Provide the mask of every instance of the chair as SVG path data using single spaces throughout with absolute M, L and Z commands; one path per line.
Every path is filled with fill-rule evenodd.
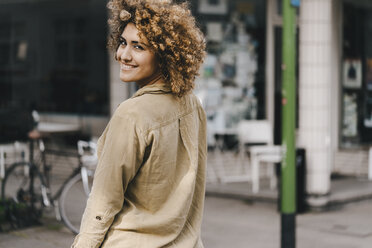
M 240 144 L 240 148 L 239 150 L 242 161 L 244 161 L 244 155 L 248 152 L 250 156 L 251 171 L 252 189 L 253 193 L 257 193 L 259 190 L 259 182 L 260 176 L 259 167 L 261 162 L 272 164 L 281 162 L 282 158 L 282 153 L 281 146 L 273 145 L 273 131 L 270 122 L 266 120 L 243 120 L 238 123 L 237 131 Z M 275 189 L 276 183 L 276 177 L 274 172 L 274 168 L 268 168 L 268 172 L 270 179 L 270 187 Z
M 89 176 L 94 174 L 98 161 L 97 152 L 97 145 L 96 141 L 87 141 L 79 140 L 77 143 L 79 158 L 80 162 L 82 166 L 81 169 L 81 173 L 83 184 L 84 190 L 87 196 L 88 195 L 89 195 L 91 189 L 91 185 L 89 183 Z
M 15 162 L 17 162 L 28 159 L 28 152 L 29 152 L 27 144 L 20 142 L 16 141 L 12 143 L 10 143 L 0 144 L 0 182 L 5 176 L 6 164 L 11 164 Z

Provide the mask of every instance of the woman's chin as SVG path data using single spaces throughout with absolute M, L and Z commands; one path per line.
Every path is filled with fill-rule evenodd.
M 126 78 L 121 77 L 120 80 L 125 83 L 135 82 L 133 80 Z

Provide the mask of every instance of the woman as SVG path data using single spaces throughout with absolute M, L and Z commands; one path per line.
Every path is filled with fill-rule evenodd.
M 95 174 L 93 186 L 82 221 L 80 232 L 71 247 L 108 247 L 112 248 L 141 247 L 173 247 L 198 248 L 203 247 L 200 237 L 200 232 L 205 190 L 206 142 L 206 121 L 204 112 L 198 100 L 191 92 L 194 80 L 204 57 L 205 42 L 201 31 L 197 28 L 186 3 L 177 4 L 170 1 L 140 0 L 111 0 L 108 6 L 112 13 L 109 23 L 112 30 L 112 36 L 108 46 L 116 51 L 116 59 L 120 65 L 120 79 L 125 82 L 136 82 L 140 88 L 129 100 L 125 101 L 118 107 L 98 142 L 98 151 L 99 161 Z

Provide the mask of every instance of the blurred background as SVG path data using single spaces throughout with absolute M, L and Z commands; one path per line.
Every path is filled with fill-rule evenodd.
M 303 152 L 298 163 L 303 191 L 301 196 L 310 208 L 321 208 L 340 200 L 332 197 L 342 193 L 349 194 L 351 188 L 355 188 L 353 199 L 371 197 L 372 162 L 370 148 L 372 144 L 372 42 L 372 2 L 368 0 L 302 0 L 297 13 L 297 47 L 292 47 L 297 51 L 296 114 L 296 141 L 298 150 Z M 281 97 L 282 0 L 190 0 L 191 8 L 206 37 L 208 55 L 197 79 L 195 94 L 200 98 L 208 117 L 208 140 L 209 152 L 207 192 L 211 194 L 243 195 L 248 199 L 274 199 L 278 198 L 276 183 L 272 186 L 271 179 L 280 173 L 277 164 L 275 172 L 259 172 L 259 180 L 263 180 L 263 190 L 251 189 L 253 174 L 249 160 L 241 145 L 263 143 L 274 147 L 281 144 Z M 71 125 L 76 128 L 75 139 L 99 137 L 115 108 L 137 90 L 136 85 L 121 83 L 119 77 L 119 65 L 115 62 L 113 54 L 107 51 L 106 44 L 108 34 L 106 0 L 0 0 L 0 106 L 3 113 L 15 108 L 30 111 L 37 110 L 40 123 L 61 123 Z M 265 142 L 244 142 L 238 126 L 245 121 L 263 121 L 270 128 L 262 130 L 260 134 L 270 136 Z M 264 184 L 265 178 L 270 180 L 270 187 Z

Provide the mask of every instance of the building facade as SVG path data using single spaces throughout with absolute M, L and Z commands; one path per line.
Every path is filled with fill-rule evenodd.
M 332 174 L 339 174 L 365 177 L 368 173 L 368 150 L 372 143 L 371 99 L 372 83 L 371 56 L 372 44 L 368 42 L 372 32 L 372 3 L 367 0 L 302 0 L 297 15 L 297 52 L 298 56 L 297 91 L 297 105 L 296 138 L 297 147 L 305 148 L 307 160 L 306 174 L 308 201 L 312 206 L 320 206 L 327 203 L 330 192 Z M 241 119 L 268 119 L 273 125 L 275 143 L 280 144 L 281 106 L 281 38 L 282 21 L 281 0 L 271 0 L 263 1 L 248 0 L 244 1 L 192 1 L 194 11 L 206 36 L 208 43 L 208 55 L 198 81 L 198 87 L 195 91 L 203 101 L 210 123 L 209 130 L 213 130 L 217 133 L 226 132 Z M 209 142 L 214 143 L 211 133 Z
M 107 33 L 105 0 L 54 1 L 40 0 L 0 0 L 0 105 L 3 109 L 12 104 L 22 104 L 26 107 L 38 109 L 45 120 L 80 123 L 88 134 L 99 135 L 117 105 L 136 91 L 135 83 L 124 84 L 119 81 L 119 67 L 112 54 L 105 49 Z M 335 173 L 357 176 L 366 176 L 368 172 L 368 150 L 372 143 L 372 43 L 368 41 L 372 36 L 372 2 L 368 0 L 302 0 L 297 15 L 298 45 L 296 49 L 298 57 L 297 94 L 297 146 L 306 149 L 307 165 L 307 191 L 309 195 L 309 203 L 315 206 L 325 204 L 330 193 L 331 175 Z M 275 143 L 280 144 L 281 68 L 281 38 L 282 21 L 281 0 L 198 0 L 191 0 L 191 8 L 206 36 L 208 55 L 198 78 L 195 92 L 203 102 L 209 121 L 209 130 L 219 132 L 232 130 L 241 119 L 268 119 L 273 125 Z M 212 146 L 214 141 L 212 132 L 207 140 Z
M 17 0 L 13 1 L 5 0 L 0 0 L 0 107 L 4 108 L 16 105 L 24 108 L 37 110 L 50 120 L 63 121 L 67 118 L 69 122 L 74 122 L 84 125 L 86 129 L 91 129 L 89 120 L 93 119 L 103 123 L 109 114 L 109 87 L 106 44 L 107 29 L 106 25 L 107 15 L 104 1 L 98 0 L 82 1 L 69 1 Z

